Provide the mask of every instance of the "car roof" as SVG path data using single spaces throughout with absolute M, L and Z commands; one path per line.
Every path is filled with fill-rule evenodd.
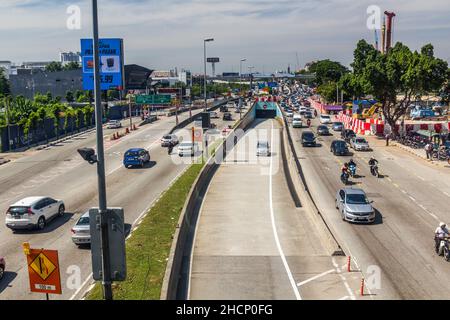
M 13 204 L 12 206 L 28 206 L 32 205 L 37 202 L 48 197 L 40 196 L 36 196 L 32 197 L 28 197 L 20 200 Z
M 363 189 L 358 188 L 346 187 L 341 190 L 343 190 L 347 193 L 345 194 L 361 194 L 366 195 L 366 194 Z
M 89 217 L 89 211 L 88 211 L 84 213 L 80 218 L 84 218 Z
M 302 135 L 306 135 L 306 134 L 310 135 L 314 135 L 315 134 L 311 131 L 304 131 L 303 130 Z
M 140 148 L 132 148 L 126 151 L 127 152 L 136 152 L 143 151 L 146 149 Z

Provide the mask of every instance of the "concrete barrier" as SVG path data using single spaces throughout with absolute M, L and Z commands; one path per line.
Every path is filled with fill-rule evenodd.
M 254 121 L 254 104 L 239 121 L 235 129 L 232 130 L 208 160 L 193 184 L 180 215 L 180 216 L 169 256 L 160 296 L 160 300 L 166 300 L 187 299 L 189 280 L 190 265 L 195 231 L 200 208 L 210 182 L 219 166 L 225 154 L 233 150 L 233 147 L 236 143 L 234 132 L 237 129 L 245 130 Z M 225 104 L 229 101 L 226 100 L 212 108 L 218 108 L 221 104 Z
M 308 217 L 313 224 L 321 234 L 321 239 L 324 246 L 332 256 L 343 256 L 345 254 L 334 234 L 328 225 L 316 204 L 311 194 L 295 149 L 289 125 L 285 117 L 283 123 L 284 123 L 282 135 L 282 140 L 289 142 L 287 143 L 282 142 L 282 157 L 286 157 L 287 166 L 289 173 L 292 178 L 292 187 L 294 187 L 298 195 L 307 195 L 303 197 L 303 206 L 308 214 Z

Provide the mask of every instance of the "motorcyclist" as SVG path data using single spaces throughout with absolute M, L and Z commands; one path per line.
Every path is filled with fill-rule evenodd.
M 311 120 L 309 119 L 307 119 L 307 126 L 310 127 L 311 125 Z
M 171 154 L 173 150 L 173 144 L 170 144 L 168 148 L 168 155 L 172 155 Z
M 371 173 L 374 174 L 374 170 L 375 166 L 379 165 L 378 164 L 378 160 L 377 160 L 373 157 L 371 157 L 368 163 L 369 164 Z
M 353 166 L 356 167 L 357 166 L 353 159 L 351 159 L 348 164 L 349 167 Z
M 441 222 L 439 225 L 439 226 L 435 231 L 435 245 L 436 253 L 439 253 L 440 242 L 446 238 L 450 236 L 449 230 L 448 229 L 445 223 Z

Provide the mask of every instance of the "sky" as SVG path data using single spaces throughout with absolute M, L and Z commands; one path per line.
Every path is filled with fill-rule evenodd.
M 98 0 L 100 37 L 124 38 L 125 64 L 135 63 L 153 69 L 164 70 L 185 68 L 199 74 L 203 69 L 203 39 L 212 37 L 216 40 L 207 44 L 208 57 L 220 57 L 221 61 L 216 67 L 216 73 L 238 71 L 241 59 L 248 59 L 243 64 L 243 72 L 254 66 L 253 72 L 272 72 L 276 70 L 286 70 L 289 64 L 292 70 L 312 60 L 331 59 L 347 65 L 351 63 L 356 42 L 362 38 L 374 43 L 374 32 L 365 25 L 368 19 L 367 8 L 372 5 L 378 6 L 382 11 L 394 11 L 397 15 L 394 21 L 393 41 L 400 41 L 417 51 L 426 43 L 432 43 L 435 47 L 435 55 L 450 62 L 450 0 L 236 0 Z M 80 51 L 80 38 L 92 37 L 91 0 L 0 0 L 0 60 L 9 60 L 14 62 L 59 60 L 59 51 Z M 80 29 L 68 29 L 67 20 L 74 17 L 66 11 L 70 6 L 78 6 L 80 10 Z

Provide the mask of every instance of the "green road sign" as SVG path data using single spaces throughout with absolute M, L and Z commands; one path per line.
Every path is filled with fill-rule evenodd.
M 148 104 L 152 105 L 169 104 L 171 103 L 171 96 L 169 95 L 140 95 L 135 97 L 135 103 L 138 104 Z

